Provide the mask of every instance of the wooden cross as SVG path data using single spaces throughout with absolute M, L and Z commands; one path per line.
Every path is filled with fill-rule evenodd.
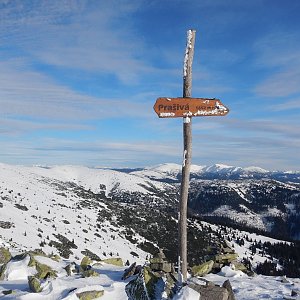
M 195 36 L 196 30 L 188 30 L 187 35 L 187 41 L 184 60 L 183 73 L 183 98 L 172 98 L 166 97 L 157 99 L 154 108 L 155 111 L 160 118 L 170 118 L 183 117 L 183 135 L 184 145 L 182 171 L 182 176 L 180 194 L 180 200 L 178 216 L 179 232 L 179 240 L 178 271 L 180 284 L 187 281 L 187 206 L 191 161 L 192 145 L 192 130 L 191 123 L 192 117 L 205 116 L 225 116 L 229 111 L 229 109 L 223 105 L 219 99 L 201 98 L 191 98 L 192 76 L 192 66 L 194 51 Z

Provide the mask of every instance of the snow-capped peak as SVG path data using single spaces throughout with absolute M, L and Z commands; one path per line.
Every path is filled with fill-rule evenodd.
M 249 167 L 243 168 L 244 171 L 254 173 L 254 172 L 257 173 L 268 173 L 269 171 L 259 167 L 251 166 Z

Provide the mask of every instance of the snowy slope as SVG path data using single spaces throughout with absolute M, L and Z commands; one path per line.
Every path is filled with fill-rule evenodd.
M 113 221 L 105 220 L 99 221 L 99 212 L 103 210 L 108 213 L 111 209 L 102 201 L 88 200 L 88 189 L 97 194 L 103 190 L 102 199 L 109 197 L 112 191 L 117 192 L 139 193 L 151 196 L 153 188 L 164 191 L 169 186 L 164 183 L 155 182 L 151 183 L 136 176 L 108 170 L 91 169 L 83 167 L 64 166 L 48 168 L 13 166 L 0 164 L 0 191 L 1 195 L 0 202 L 0 237 L 7 242 L 11 240 L 14 247 L 21 249 L 34 249 L 43 247 L 44 251 L 48 253 L 56 250 L 51 244 L 64 243 L 64 237 L 70 242 L 72 257 L 83 257 L 82 252 L 86 249 L 104 257 L 110 253 L 115 256 L 120 256 L 125 260 L 134 258 L 129 252 L 135 251 L 141 260 L 148 254 L 139 249 L 123 236 L 126 229 L 116 225 Z M 135 235 L 139 240 L 143 240 L 141 236 Z

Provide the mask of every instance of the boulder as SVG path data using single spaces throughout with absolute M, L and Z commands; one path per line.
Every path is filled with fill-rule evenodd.
M 117 257 L 118 258 L 110 258 L 101 260 L 101 262 L 102 262 L 113 265 L 122 267 L 124 266 L 123 262 L 121 258 Z
M 229 294 L 226 288 L 215 285 L 205 285 L 207 286 L 194 284 L 189 284 L 188 286 L 193 289 L 199 293 L 200 293 L 200 299 L 203 300 L 228 300 Z
M 45 279 L 50 277 L 51 278 L 56 278 L 57 276 L 57 272 L 47 265 L 43 264 L 40 263 L 36 261 L 36 265 L 37 274 L 35 276 L 40 279 Z
M 233 250 L 231 246 L 226 240 L 225 244 L 222 244 L 221 246 L 221 250 L 224 254 L 233 253 L 234 253 L 234 248 Z
M 148 267 L 144 267 L 142 272 L 141 272 L 143 276 L 146 288 L 147 288 L 148 294 L 150 298 L 155 295 L 155 286 L 159 280 L 162 280 L 161 275 L 160 273 L 154 272 Z
M 292 290 L 291 293 L 292 298 L 293 297 L 298 297 L 296 296 L 300 295 L 300 292 L 295 290 Z
M 72 268 L 71 264 L 69 264 L 65 267 L 64 268 L 65 272 L 66 270 L 67 276 L 71 276 L 72 274 Z
M 228 290 L 229 295 L 227 300 L 235 300 L 235 298 L 232 288 L 231 284 L 229 280 L 227 280 L 223 283 L 222 287 L 226 288 L 227 292 Z
M 11 289 L 9 290 L 2 290 L 2 293 L 5 295 L 9 295 L 14 294 L 17 292 Z
M 90 270 L 83 271 L 82 274 L 84 278 L 89 277 L 95 277 L 99 276 L 99 272 L 98 274 L 95 270 L 89 269 Z
M 34 293 L 38 293 L 42 291 L 41 285 L 39 279 L 38 279 L 34 276 L 29 276 L 28 278 L 28 282 L 30 290 Z
M 11 257 L 12 257 L 8 249 L 7 249 L 3 247 L 1 247 L 0 250 L 0 264 L 6 264 L 9 260 L 10 262 Z
M 124 273 L 121 279 L 124 280 L 125 280 L 130 277 L 134 275 L 136 272 L 136 262 L 134 262 L 129 268 L 125 269 Z
M 192 272 L 194 276 L 203 276 L 209 273 L 212 269 L 214 265 L 214 261 L 212 260 L 210 260 L 200 265 L 193 266 L 192 268 Z
M 236 253 L 226 253 L 228 254 L 224 254 L 216 255 L 215 257 L 215 261 L 219 263 L 228 264 L 234 261 L 238 258 L 238 254 Z
M 125 290 L 128 297 L 128 299 L 135 300 L 149 300 L 148 292 L 145 286 L 143 276 L 139 276 L 132 280 L 126 285 Z
M 166 273 L 170 273 L 174 270 L 173 269 L 172 263 L 168 262 L 165 255 L 161 249 L 159 249 L 159 250 L 150 260 L 150 266 L 151 270 L 156 271 L 162 271 Z
M 0 280 L 4 280 L 5 274 L 5 272 L 7 264 L 2 264 L 4 265 L 0 266 Z
M 99 291 L 87 291 L 79 293 L 76 293 L 76 296 L 81 300 L 91 300 L 96 299 L 102 296 L 103 296 L 104 292 L 103 290 Z
M 83 271 L 85 271 L 91 268 L 92 261 L 91 260 L 88 256 L 84 256 L 86 257 L 83 257 L 82 262 L 81 260 L 80 266 Z
M 162 294 L 164 290 L 165 285 L 165 281 L 163 278 L 164 273 L 154 272 L 148 267 L 144 267 L 137 277 L 129 282 L 126 286 L 125 290 L 127 295 L 129 299 L 134 300 L 143 300 L 156 299 L 156 294 Z

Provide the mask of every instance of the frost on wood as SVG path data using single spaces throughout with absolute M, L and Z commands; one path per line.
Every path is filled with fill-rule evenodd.
M 187 43 L 185 52 L 184 61 L 183 76 L 185 77 L 187 76 L 188 60 L 189 56 L 189 52 L 192 47 L 192 40 L 193 34 L 193 30 L 189 30 L 188 32 L 187 39 Z
M 174 117 L 175 115 L 175 113 L 171 112 L 161 112 L 159 116 L 162 117 Z
M 193 114 L 188 114 L 190 115 L 186 117 L 184 117 L 183 122 L 186 123 L 190 123 L 191 120 L 190 117 L 188 117 Z
M 186 163 L 186 160 L 187 150 L 184 150 L 183 157 L 182 167 L 185 167 Z

